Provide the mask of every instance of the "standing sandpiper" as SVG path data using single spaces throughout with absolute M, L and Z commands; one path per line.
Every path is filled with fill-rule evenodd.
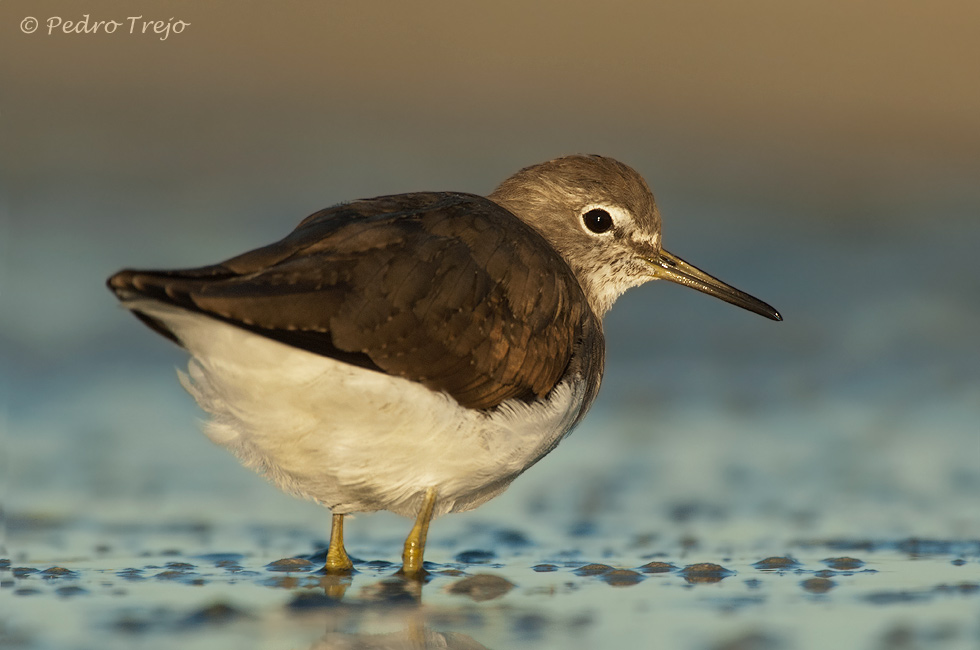
M 552 450 L 585 415 L 597 394 L 604 365 L 603 316 L 626 289 L 659 278 L 682 284 L 774 320 L 782 319 L 771 306 L 695 268 L 661 248 L 661 218 L 649 187 L 634 169 L 607 157 L 573 155 L 525 168 L 509 178 L 487 197 L 455 192 L 428 192 L 386 196 L 334 206 L 309 216 L 285 239 L 212 266 L 176 271 L 120 271 L 107 282 L 124 306 L 153 329 L 187 349 L 192 359 L 179 381 L 211 416 L 205 433 L 285 491 L 316 501 L 332 510 L 332 529 L 325 570 L 334 573 L 353 569 L 343 543 L 343 517 L 349 513 L 388 510 L 417 520 L 404 545 L 402 575 L 420 577 L 428 524 L 434 516 L 473 509 L 502 492 L 515 478 Z

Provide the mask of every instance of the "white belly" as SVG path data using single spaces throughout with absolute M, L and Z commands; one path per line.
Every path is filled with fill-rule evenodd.
M 530 405 L 514 399 L 491 411 L 475 411 L 461 406 L 447 394 L 435 393 L 415 382 L 356 367 L 286 345 L 198 314 L 147 300 L 125 302 L 126 306 L 164 321 L 192 354 L 187 375 L 179 372 L 181 383 L 211 416 L 204 429 L 209 438 L 231 450 L 243 464 L 263 474 L 283 490 L 319 502 L 338 513 L 388 510 L 414 518 L 422 495 L 429 486 L 437 490 L 436 514 L 473 509 L 503 491 L 513 479 L 546 453 L 573 427 L 581 408 L 585 388 L 581 380 L 562 382 L 544 401 Z

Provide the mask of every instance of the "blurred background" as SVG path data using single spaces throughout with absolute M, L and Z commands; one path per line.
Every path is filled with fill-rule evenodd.
M 0 157 L 3 197 L 0 333 L 5 410 L 5 507 L 10 517 L 101 522 L 139 518 L 279 522 L 325 529 L 326 513 L 267 487 L 195 430 L 200 413 L 173 377 L 184 356 L 118 308 L 103 281 L 122 266 L 172 268 L 211 263 L 280 238 L 310 212 L 341 201 L 396 192 L 451 189 L 484 194 L 518 168 L 567 153 L 602 153 L 633 165 L 652 185 L 663 214 L 665 248 L 780 309 L 786 322 L 776 324 L 681 288 L 654 283 L 626 295 L 607 318 L 608 372 L 595 412 L 567 442 L 504 495 L 471 516 L 528 524 L 535 507 L 555 514 L 557 539 L 589 517 L 612 536 L 624 521 L 656 519 L 706 501 L 739 512 L 799 512 L 808 534 L 963 536 L 980 534 L 974 508 L 980 491 L 980 89 L 980 4 L 963 0 L 672 2 L 268 2 L 0 1 Z M 351 539 L 403 521 L 378 515 L 349 528 Z M 64 24 L 87 17 L 88 33 L 63 33 Z M 102 19 L 122 22 L 112 34 L 96 24 Z M 600 519 L 620 507 L 623 522 Z

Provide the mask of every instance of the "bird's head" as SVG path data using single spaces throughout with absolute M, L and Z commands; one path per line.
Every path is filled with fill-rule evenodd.
M 525 168 L 505 180 L 489 197 L 541 233 L 564 258 L 576 275 L 595 313 L 601 318 L 626 289 L 657 279 L 664 279 L 693 288 L 774 320 L 781 320 L 780 315 L 769 305 L 707 274 L 663 249 L 661 245 L 661 218 L 652 193 L 644 179 L 632 168 L 611 158 L 594 155 L 571 155 Z

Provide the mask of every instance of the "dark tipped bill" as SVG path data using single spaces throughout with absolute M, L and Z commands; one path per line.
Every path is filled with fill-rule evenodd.
M 647 260 L 653 268 L 653 275 L 659 279 L 663 279 L 692 288 L 773 320 L 781 321 L 782 317 L 774 308 L 762 301 L 729 285 L 697 268 L 665 250 L 661 250 L 659 258 Z

